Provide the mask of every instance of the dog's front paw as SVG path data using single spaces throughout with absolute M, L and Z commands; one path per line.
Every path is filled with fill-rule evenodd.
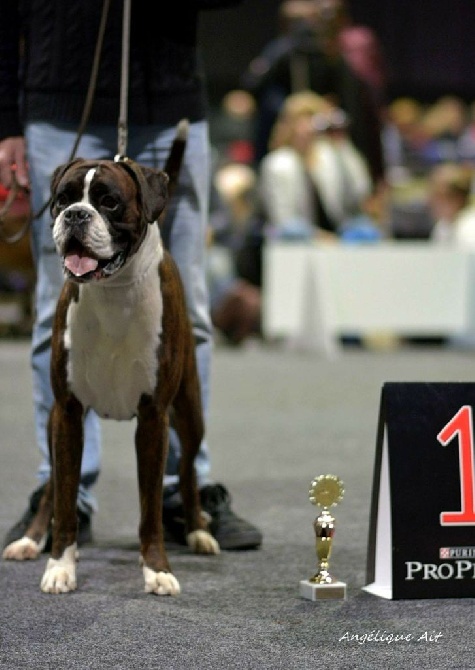
M 159 595 L 178 595 L 181 591 L 179 583 L 172 573 L 163 571 L 157 572 L 143 565 L 143 572 L 145 583 L 145 592 L 152 593 Z
M 41 546 L 33 540 L 26 536 L 9 544 L 4 550 L 2 554 L 3 559 L 20 561 L 37 559 L 41 552 Z
M 188 545 L 194 553 L 203 554 L 212 554 L 216 555 L 220 553 L 219 544 L 209 532 L 204 530 L 196 530 L 188 534 L 187 540 Z
M 41 583 L 41 590 L 46 593 L 52 593 L 56 594 L 69 592 L 76 589 L 76 570 L 75 566 L 76 546 L 75 544 L 67 548 L 60 559 L 49 558 Z

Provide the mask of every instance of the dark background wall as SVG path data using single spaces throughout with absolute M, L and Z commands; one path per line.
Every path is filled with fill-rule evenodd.
M 368 25 L 376 31 L 383 45 L 390 73 L 389 96 L 410 95 L 427 102 L 447 93 L 458 94 L 469 102 L 475 99 L 475 0 L 360 0 L 348 0 L 354 22 Z M 251 59 L 258 54 L 263 45 L 278 33 L 277 10 L 281 0 L 244 0 L 243 4 L 236 8 L 204 13 L 201 23 L 201 39 L 209 83 L 211 102 L 217 102 L 225 91 L 238 85 L 239 77 Z

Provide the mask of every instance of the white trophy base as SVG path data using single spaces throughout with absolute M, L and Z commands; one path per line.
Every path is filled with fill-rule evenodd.
M 339 581 L 334 582 L 330 584 L 319 584 L 311 582 L 308 580 L 300 580 L 300 596 L 311 601 L 336 600 L 346 599 L 346 583 Z

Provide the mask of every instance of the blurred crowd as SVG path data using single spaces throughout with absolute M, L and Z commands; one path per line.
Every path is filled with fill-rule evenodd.
M 406 97 L 388 99 L 387 88 L 390 65 L 385 62 L 384 50 L 371 28 L 353 23 L 345 0 L 282 0 L 279 10 L 280 33 L 254 58 L 242 75 L 240 88 L 228 92 L 210 120 L 215 163 L 210 231 L 209 277 L 213 320 L 218 334 L 229 344 L 239 345 L 249 337 L 260 336 L 260 293 L 262 282 L 262 247 L 268 239 L 305 240 L 319 244 L 374 243 L 389 239 L 423 239 L 433 243 L 475 245 L 474 171 L 475 165 L 475 106 L 449 93 L 430 104 Z
M 368 26 L 354 24 L 346 0 L 281 0 L 278 11 L 278 29 L 274 38 L 256 55 L 241 74 L 239 86 L 225 94 L 217 107 L 210 110 L 210 129 L 214 163 L 210 213 L 208 278 L 213 320 L 217 335 L 231 345 L 240 345 L 250 337 L 261 337 L 262 248 L 267 240 L 304 240 L 322 244 L 375 243 L 389 239 L 423 239 L 434 243 L 475 245 L 475 102 L 470 103 L 450 93 L 430 103 L 406 97 L 389 99 L 390 66 L 377 36 Z M 27 240 L 18 247 L 0 246 L 0 293 L 29 296 L 34 281 Z M 22 331 L 28 330 L 31 312 L 27 309 Z

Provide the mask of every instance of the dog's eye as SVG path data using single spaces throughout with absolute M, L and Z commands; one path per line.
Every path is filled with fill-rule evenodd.
M 111 211 L 116 210 L 119 205 L 118 201 L 112 196 L 108 194 L 107 195 L 103 195 L 100 200 L 100 206 Z
M 55 208 L 59 209 L 59 210 L 63 209 L 67 207 L 69 203 L 68 197 L 63 193 L 61 193 L 56 196 L 54 204 Z

